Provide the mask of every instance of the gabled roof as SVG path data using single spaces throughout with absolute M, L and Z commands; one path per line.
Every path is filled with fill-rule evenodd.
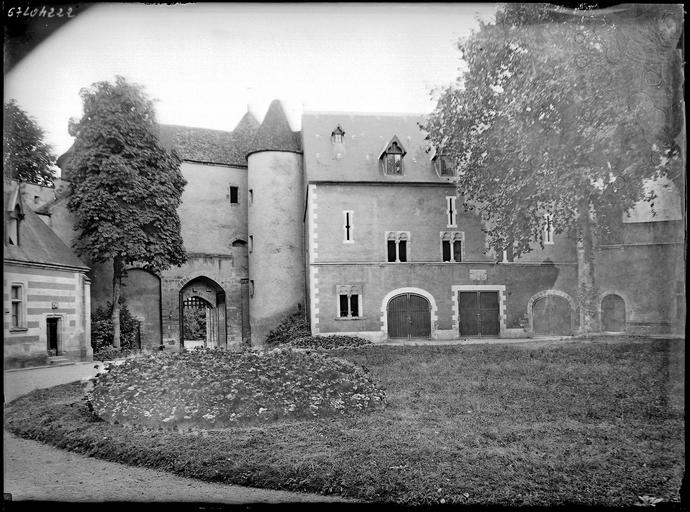
M 38 215 L 29 208 L 21 204 L 21 197 L 12 190 L 5 189 L 5 211 L 12 211 L 18 203 L 22 209 L 24 215 L 19 224 L 19 245 L 4 244 L 5 260 L 11 260 L 29 263 L 36 263 L 66 267 L 71 267 L 85 270 L 89 269 L 57 235 L 49 226 L 40 219 Z M 13 188 L 17 188 L 16 183 Z
M 282 106 L 279 100 L 274 100 L 269 107 L 268 111 L 251 144 L 251 148 L 247 155 L 248 156 L 253 153 L 264 151 L 277 151 L 302 153 L 301 140 L 301 133 L 292 131 Z

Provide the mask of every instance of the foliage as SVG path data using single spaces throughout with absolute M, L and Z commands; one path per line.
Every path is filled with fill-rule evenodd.
M 507 4 L 499 8 L 495 23 L 481 24 L 480 29 L 458 44 L 467 68 L 462 76 L 441 94 L 436 108 L 424 127 L 432 146 L 456 163 L 458 191 L 469 207 L 477 209 L 485 220 L 488 244 L 500 254 L 503 249 L 517 257 L 542 244 L 548 216 L 555 234 L 565 233 L 581 242 L 583 250 L 578 252 L 580 297 L 597 297 L 593 247 L 598 236 L 607 236 L 622 214 L 643 198 L 653 202 L 654 194 L 645 192 L 645 181 L 666 176 L 679 182 L 682 172 L 680 148 L 676 140 L 682 125 L 680 86 L 681 60 L 675 48 L 682 24 L 682 8 L 650 7 L 636 17 L 629 8 L 605 18 L 599 11 L 555 9 L 547 4 L 519 5 Z M 585 332 L 596 329 L 595 305 L 582 302 L 582 327 Z M 652 71 L 639 64 L 645 55 L 659 64 Z
M 285 343 L 283 346 L 295 348 L 329 349 L 348 348 L 353 348 L 368 345 L 372 345 L 372 341 L 356 336 L 332 335 L 327 336 L 307 336 L 293 339 Z
M 606 231 L 609 220 L 645 197 L 644 180 L 671 173 L 674 177 L 680 169 L 679 148 L 675 140 L 680 128 L 680 118 L 671 114 L 678 99 L 679 58 L 674 48 L 679 35 L 678 9 L 673 10 L 673 29 L 657 34 L 657 17 L 650 15 L 632 19 L 624 15 L 609 21 L 593 11 L 570 11 L 543 4 L 507 4 L 498 9 L 496 24 L 482 24 L 480 29 L 458 45 L 468 68 L 455 84 L 444 90 L 426 126 L 431 143 L 454 161 L 458 169 L 458 192 L 486 218 L 489 244 L 498 251 L 511 247 L 516 256 L 531 250 L 534 243 L 543 243 L 544 215 L 550 212 L 556 233 L 580 233 L 580 214 L 594 213 L 592 229 Z M 637 76 L 651 78 L 640 65 L 638 56 L 620 52 L 628 44 L 634 44 L 636 54 L 654 55 L 660 63 L 658 78 L 663 88 L 641 86 Z
M 550 508 L 568 503 L 601 507 L 629 507 L 645 494 L 677 503 L 685 464 L 684 378 L 684 340 L 606 337 L 567 343 L 535 342 L 506 345 L 424 346 L 374 346 L 346 351 L 341 357 L 370 370 L 372 378 L 386 388 L 386 408 L 368 414 L 230 427 L 224 430 L 176 432 L 113 425 L 95 418 L 85 407 L 81 383 L 36 392 L 5 405 L 5 428 L 14 434 L 101 459 L 167 471 L 181 476 L 219 483 L 337 495 L 365 501 L 418 505 L 432 503 L 515 506 Z
M 184 310 L 184 333 L 183 335 L 185 340 L 191 340 L 206 339 L 206 310 L 201 308 L 187 307 Z
M 70 134 L 75 136 L 74 152 L 68 166 L 73 185 L 67 206 L 76 216 L 75 228 L 80 233 L 75 247 L 79 255 L 88 257 L 91 262 L 104 262 L 119 256 L 123 265 L 137 264 L 146 270 L 157 272 L 185 262 L 186 258 L 180 234 L 180 222 L 177 211 L 186 182 L 179 169 L 180 161 L 178 156 L 165 150 L 160 145 L 152 100 L 146 97 L 141 86 L 127 83 L 123 77 L 117 77 L 115 83 L 99 82 L 79 91 L 84 104 L 84 114 L 80 121 L 70 121 Z
M 298 312 L 286 316 L 277 327 L 268 333 L 265 342 L 268 345 L 274 345 L 287 343 L 294 339 L 311 335 L 311 329 L 310 324 L 302 312 Z
M 109 302 L 96 308 L 91 314 L 91 342 L 95 358 L 97 352 L 102 353 L 103 357 L 107 357 L 108 351 L 112 352 L 117 350 L 113 348 L 112 302 Z M 122 349 L 133 349 L 137 348 L 137 335 L 139 322 L 131 313 L 128 308 L 125 299 L 120 299 L 120 308 L 121 344 Z
M 6 177 L 20 181 L 45 186 L 53 186 L 55 156 L 50 146 L 44 142 L 44 132 L 32 118 L 18 106 L 15 100 L 11 99 L 8 103 L 4 103 L 3 158 L 3 167 Z
M 155 427 L 186 428 L 220 428 L 239 423 L 264 423 L 281 419 L 298 419 L 346 415 L 365 410 L 375 410 L 383 405 L 385 396 L 373 383 L 364 370 L 346 361 L 314 354 L 277 349 L 266 353 L 244 352 L 238 353 L 202 348 L 180 354 L 154 353 L 128 360 L 97 377 L 88 400 L 96 414 L 106 421 Z
M 177 211 L 186 182 L 179 169 L 181 160 L 175 153 L 169 153 L 160 144 L 153 103 L 144 93 L 141 86 L 128 83 L 119 75 L 114 83 L 98 82 L 80 91 L 85 115 L 78 121 L 71 119 L 69 129 L 75 139 L 72 158 L 66 164 L 71 180 L 68 208 L 75 216 L 74 229 L 80 233 L 74 243 L 76 252 L 94 264 L 113 260 L 113 346 L 120 348 L 120 331 L 118 312 L 121 281 L 127 267 L 134 264 L 143 269 L 155 273 L 185 262 L 186 256 L 180 231 L 180 221 Z

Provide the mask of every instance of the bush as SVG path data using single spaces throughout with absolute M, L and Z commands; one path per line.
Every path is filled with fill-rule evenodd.
M 185 307 L 183 312 L 184 318 L 184 340 L 194 340 L 205 339 L 207 334 L 206 331 L 206 317 L 207 311 L 201 308 Z
M 91 314 L 91 343 L 95 358 L 96 353 L 108 353 L 102 350 L 108 347 L 112 348 L 113 342 L 113 327 L 111 318 L 112 312 L 112 302 L 107 302 L 105 306 L 100 306 Z M 120 299 L 120 317 L 121 349 L 133 349 L 137 348 L 137 337 L 139 322 L 132 315 L 127 306 L 125 299 Z
M 285 344 L 285 346 L 297 348 L 327 349 L 348 348 L 354 348 L 373 344 L 369 340 L 356 336 L 334 335 L 328 336 L 307 336 L 295 339 Z
M 268 345 L 275 345 L 287 343 L 297 338 L 303 337 L 311 335 L 311 329 L 309 321 L 305 318 L 303 312 L 298 312 L 290 315 L 283 319 L 279 325 L 268 334 L 265 343 Z
M 345 360 L 299 351 L 276 349 L 269 352 L 232 352 L 215 349 L 197 349 L 183 353 L 142 353 L 138 358 L 129 358 L 118 364 L 110 365 L 94 379 L 94 387 L 86 394 L 91 410 L 102 419 L 114 423 L 161 428 L 221 428 L 237 424 L 260 424 L 281 419 L 307 419 L 351 414 L 382 408 L 385 400 L 385 393 L 375 386 L 366 370 Z

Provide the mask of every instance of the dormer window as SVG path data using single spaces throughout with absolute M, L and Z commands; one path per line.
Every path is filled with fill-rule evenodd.
M 8 219 L 8 230 L 7 232 L 9 245 L 19 245 L 19 241 L 20 223 L 24 216 L 19 205 L 17 204 L 13 211 L 9 214 Z
M 403 166 L 402 161 L 406 153 L 397 137 L 394 137 L 385 150 L 381 154 L 380 160 L 384 173 L 388 175 L 403 175 Z
M 442 153 L 440 153 L 432 158 L 435 171 L 441 177 L 451 177 L 455 175 L 453 163 L 451 158 L 447 156 Z
M 343 137 L 345 134 L 340 125 L 337 125 L 337 126 L 331 135 L 331 140 L 332 144 L 342 144 L 343 142 Z

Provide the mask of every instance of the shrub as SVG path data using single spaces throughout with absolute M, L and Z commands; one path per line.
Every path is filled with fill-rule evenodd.
M 185 307 L 183 312 L 184 318 L 184 340 L 191 340 L 206 339 L 206 310 L 201 308 Z
M 100 306 L 91 314 L 91 343 L 94 353 L 94 358 L 96 353 L 101 353 L 105 347 L 112 347 L 113 341 L 113 327 L 111 318 L 112 310 L 112 302 L 107 302 L 105 306 Z M 137 335 L 139 323 L 132 315 L 128 308 L 125 299 L 120 299 L 120 315 L 121 349 L 132 349 L 137 348 Z
M 269 332 L 265 341 L 266 345 L 275 345 L 287 343 L 294 339 L 311 335 L 311 329 L 310 324 L 302 312 L 298 312 L 289 315 L 281 321 L 281 322 L 276 328 Z
M 384 405 L 385 393 L 374 385 L 366 370 L 347 361 L 314 353 L 277 349 L 267 352 L 232 352 L 215 349 L 196 349 L 181 353 L 142 353 L 138 358 L 129 358 L 118 364 L 108 365 L 106 372 L 95 377 L 93 388 L 87 393 L 87 400 L 93 412 L 106 421 L 128 425 L 134 424 L 156 428 L 220 428 L 236 424 L 259 424 L 282 419 L 306 419 L 351 414 L 380 408 Z
M 291 341 L 287 342 L 285 346 L 297 348 L 328 349 L 347 348 L 354 348 L 373 344 L 369 340 L 356 336 L 334 335 L 328 336 L 307 336 L 295 339 Z

